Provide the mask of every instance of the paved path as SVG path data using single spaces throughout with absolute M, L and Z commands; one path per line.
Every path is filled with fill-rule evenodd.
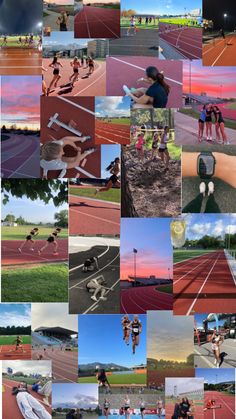
M 46 10 L 46 12 L 48 15 L 43 18 L 43 23 L 45 27 L 50 27 L 51 29 L 52 30 L 59 31 L 59 27 L 56 23 L 57 19 L 60 15 L 61 14 L 54 11 Z M 69 16 L 68 23 L 67 25 L 68 31 L 74 31 L 74 16 Z

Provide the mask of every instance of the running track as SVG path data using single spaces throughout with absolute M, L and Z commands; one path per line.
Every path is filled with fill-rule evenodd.
M 187 315 L 196 313 L 217 312 L 220 310 L 225 313 L 230 313 L 235 312 L 236 307 L 235 292 L 235 281 L 231 272 L 223 250 L 220 250 L 174 264 L 174 314 L 182 314 Z
M 40 157 L 40 141 L 39 137 L 10 134 L 9 134 L 11 138 L 1 142 L 1 172 L 3 177 L 8 178 L 36 178 L 40 177 L 40 167 L 39 163 Z
M 0 51 L 0 75 L 41 75 L 42 71 L 42 56 L 40 52 L 36 49 L 25 48 L 17 47 L 19 48 L 9 47 L 3 47 Z
M 114 144 L 114 143 L 123 145 L 131 143 L 130 142 L 130 125 L 128 124 L 119 124 L 107 123 L 99 120 L 95 120 L 95 144 Z
M 215 43 L 203 44 L 203 66 L 236 66 L 236 35 L 229 35 L 224 39 L 216 39 Z
M 79 69 L 79 80 L 75 84 L 72 90 L 66 92 L 66 88 L 61 88 L 59 87 L 70 82 L 69 77 L 74 73 L 70 64 L 71 59 L 67 58 L 61 59 L 60 57 L 59 62 L 62 64 L 63 68 L 60 68 L 60 72 L 61 78 L 56 89 L 53 86 L 50 96 L 55 96 L 59 95 L 68 96 L 105 96 L 106 92 L 106 63 L 101 61 L 95 61 L 95 69 L 93 73 L 88 77 L 88 68 L 84 67 Z M 53 77 L 53 69 L 47 66 L 53 61 L 45 58 L 43 61 L 43 67 L 49 70 L 44 73 L 44 79 L 48 87 Z
M 121 293 L 121 313 L 127 313 L 131 314 L 134 313 L 141 314 L 145 314 L 147 310 L 173 310 L 173 296 L 174 295 L 159 291 L 156 291 L 157 286 L 138 287 L 130 289 L 122 290 Z
M 118 235 L 120 232 L 120 204 L 114 203 L 88 198 L 70 195 L 69 198 L 69 234 L 72 235 L 84 234 L 87 235 L 94 235 L 103 234 Z
M 204 414 L 204 419 L 223 419 L 221 418 L 234 419 L 235 417 L 235 397 L 228 395 L 215 391 L 205 391 L 204 394 L 205 404 L 210 399 L 214 399 L 216 402 L 216 406 L 221 405 L 221 409 L 210 409 L 205 411 Z
M 196 419 L 205 419 L 204 411 L 203 410 L 203 406 L 196 404 L 196 400 L 195 402 L 195 415 L 194 415 Z M 174 412 L 174 402 L 172 403 L 165 403 L 166 417 L 166 419 L 171 419 L 172 416 Z M 203 403 L 203 401 L 200 402 Z
M 3 378 L 3 385 L 4 391 L 2 394 L 3 402 L 2 400 L 3 408 L 3 418 L 6 419 L 24 419 L 19 409 L 16 400 L 16 396 L 11 395 L 12 387 L 20 385 L 19 384 L 19 382 Z M 30 390 L 29 390 L 33 397 L 39 401 L 51 415 L 51 409 L 49 406 L 45 405 L 43 401 L 42 402 L 43 397 L 38 394 L 37 393 Z
M 202 59 L 202 28 L 192 28 L 188 27 L 184 28 L 178 28 L 178 25 L 174 24 L 159 23 L 159 37 L 175 48 L 176 50 L 180 52 L 183 58 L 196 59 Z
M 22 350 L 22 349 L 15 350 L 15 345 L 1 345 L 0 348 L 0 359 L 3 360 L 18 360 L 18 359 L 22 360 L 31 359 L 31 344 L 23 344 L 22 347 L 24 351 L 23 353 Z
M 84 6 L 83 5 L 83 9 L 75 16 L 75 38 L 119 38 L 120 34 L 120 9 L 108 9 L 100 7 Z
M 40 256 L 38 255 L 38 251 L 46 242 L 46 240 L 36 240 L 34 246 L 34 251 L 29 250 L 31 246 L 27 245 L 23 248 L 21 254 L 18 249 L 21 244 L 22 244 L 22 240 L 2 240 L 2 266 L 8 267 L 12 265 L 20 265 L 31 264 L 44 263 L 66 261 L 68 260 L 68 239 L 58 239 L 58 255 L 53 256 L 54 247 L 51 245 L 46 249 L 42 252 Z
M 53 383 L 68 382 L 78 382 L 78 351 L 62 351 L 58 348 L 54 348 L 54 350 L 48 348 L 45 353 L 43 349 L 32 349 L 32 359 L 39 360 L 38 356 L 41 355 L 43 356 L 43 359 L 52 361 L 52 369 Z
M 134 87 L 144 87 L 148 88 L 148 85 L 137 83 L 137 79 L 145 76 L 145 69 L 149 66 L 156 66 L 160 71 L 164 71 L 166 82 L 171 86 L 167 107 L 182 107 L 182 61 L 176 61 L 174 66 L 173 62 L 168 60 L 162 60 L 152 57 L 133 57 L 120 56 L 118 57 L 107 57 L 107 96 L 124 96 L 124 92 L 122 87 L 125 83 L 129 88 Z

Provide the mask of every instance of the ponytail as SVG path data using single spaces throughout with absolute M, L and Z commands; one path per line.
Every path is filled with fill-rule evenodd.
M 150 66 L 146 68 L 146 73 L 147 77 L 152 79 L 155 82 L 160 84 L 164 89 L 167 95 L 169 94 L 170 90 L 170 86 L 165 82 L 163 73 L 159 71 L 156 67 L 152 66 Z

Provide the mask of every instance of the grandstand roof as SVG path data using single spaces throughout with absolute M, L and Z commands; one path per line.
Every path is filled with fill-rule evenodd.
M 49 332 L 53 333 L 58 334 L 69 336 L 76 334 L 79 332 L 71 330 L 60 327 L 40 327 L 36 329 L 35 328 L 34 332 L 41 332 L 39 331 L 45 332 Z
M 185 93 L 184 96 L 189 98 L 193 99 L 202 104 L 206 104 L 213 103 L 211 104 L 218 103 L 222 103 L 223 99 L 218 98 L 216 97 L 212 97 L 205 95 L 199 95 L 195 94 Z

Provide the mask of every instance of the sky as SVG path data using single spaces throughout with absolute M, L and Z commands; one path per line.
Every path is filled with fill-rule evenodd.
M 177 389 L 178 393 L 182 393 L 196 390 L 200 390 L 204 391 L 204 384 L 203 379 L 199 378 L 171 378 L 167 377 L 165 381 L 165 392 L 166 396 L 168 396 L 174 394 L 174 387 L 177 386 Z
M 35 330 L 36 328 L 45 326 L 48 327 L 57 327 L 57 326 L 65 328 L 72 330 L 76 332 L 78 331 L 78 315 L 68 315 L 68 303 L 33 303 L 32 306 L 32 330 Z
M 111 176 L 110 172 L 105 170 L 108 166 L 116 157 L 120 157 L 120 145 L 102 145 L 101 148 L 101 178 L 106 178 Z
M 208 316 L 208 314 L 204 313 L 205 314 L 200 313 L 202 314 L 196 314 L 194 315 L 195 323 L 197 327 L 204 327 L 203 322 Z M 208 323 L 208 328 L 212 328 L 216 327 L 216 322 L 215 320 Z M 222 320 L 218 320 L 218 325 L 221 326 L 225 323 L 226 319 L 220 319 Z
M 130 98 L 126 96 L 122 97 L 115 97 L 109 96 L 111 97 L 95 97 L 95 108 L 96 116 L 101 117 L 107 116 L 112 117 L 117 117 L 124 116 L 129 117 L 130 115 Z
M 64 45 L 72 44 L 76 44 L 84 48 L 88 46 L 87 45 L 88 41 L 92 41 L 93 39 L 94 38 L 88 39 L 75 39 L 73 35 L 73 32 L 69 31 L 67 32 L 53 31 L 50 36 L 51 37 L 43 37 L 43 46 L 49 46 L 61 44 Z
M 186 361 L 187 356 L 194 352 L 194 344 L 193 333 L 194 327 L 193 318 L 190 316 L 173 316 L 172 311 L 148 311 L 147 322 L 147 347 L 148 357 L 159 360 L 161 359 L 179 361 Z
M 170 240 L 170 219 L 166 218 L 121 218 L 121 279 L 127 279 L 128 275 L 134 275 L 134 258 L 133 247 L 139 251 L 136 255 L 137 271 L 137 275 L 144 276 L 156 275 L 158 277 L 165 278 L 169 278 L 169 273 L 172 278 L 172 248 Z M 168 272 L 168 268 L 170 268 L 170 272 Z
M 222 383 L 224 382 L 233 381 L 235 378 L 235 369 L 231 368 L 213 369 L 215 368 L 196 368 L 195 371 L 195 376 L 198 377 L 203 377 L 205 383 L 212 384 Z
M 40 123 L 40 100 L 42 80 L 40 76 L 2 76 L 1 79 L 2 94 L 1 101 L 2 112 L 1 119 L 1 124 L 8 126 L 15 124 L 20 128 L 27 126 L 32 129 L 39 129 Z
M 38 31 L 37 23 L 42 22 L 42 2 L 38 0 L 16 0 L 0 0 L 0 33 L 5 34 L 11 35 L 16 34 L 25 34 L 33 32 Z
M 192 240 L 199 239 L 205 235 L 209 235 L 211 236 L 224 238 L 225 233 L 236 234 L 236 214 L 210 214 L 204 213 L 206 214 L 190 214 L 186 219 L 186 238 Z
M 85 5 L 87 4 L 91 4 L 91 5 L 95 3 L 107 4 L 112 2 L 113 3 L 120 3 L 120 1 L 118 0 L 83 0 L 83 4 Z
M 208 0 L 203 2 L 203 17 L 206 19 L 215 21 L 214 22 L 214 28 L 220 28 L 224 27 L 225 29 L 229 28 L 230 30 L 235 28 L 236 10 L 236 6 L 235 1 L 229 0 L 224 0 L 223 2 L 219 2 L 217 3 L 217 7 L 215 7 L 217 1 L 213 0 Z M 227 14 L 227 19 L 225 20 L 223 16 L 225 15 L 223 14 Z
M 1 216 L 3 220 L 7 214 L 13 214 L 16 218 L 22 216 L 26 221 L 34 223 L 42 222 L 45 223 L 55 223 L 54 216 L 55 213 L 68 208 L 68 204 L 64 204 L 59 207 L 55 207 L 51 200 L 47 205 L 42 201 L 38 199 L 34 201 L 26 198 L 19 198 L 13 197 L 9 193 L 9 201 L 6 205 L 2 205 L 2 214 Z M 44 210 L 46 206 L 46 211 Z
M 7 360 L 9 361 L 4 361 L 2 362 L 3 366 L 3 372 L 7 372 L 7 368 L 9 367 L 13 369 L 13 374 L 17 372 L 17 371 L 21 371 L 25 373 L 26 375 L 35 374 L 40 374 L 43 376 L 51 376 L 51 361 L 34 361 L 36 360 L 28 361 L 22 361 L 18 360 L 14 361 L 11 361 Z
M 98 388 L 96 384 L 62 383 L 64 384 L 53 384 L 52 395 L 52 406 L 54 409 L 63 405 L 68 404 L 69 407 L 74 408 L 91 408 L 95 409 L 98 404 Z
M 204 67 L 201 60 L 195 60 L 191 61 L 183 60 L 183 90 L 185 93 L 189 93 L 189 80 L 190 62 L 191 64 L 191 72 L 192 76 L 191 79 L 192 81 L 191 92 L 195 94 L 200 94 L 204 91 L 209 96 L 227 98 L 236 98 L 236 85 L 235 81 L 236 77 L 236 67 L 229 67 L 231 66 L 223 67 Z
M 151 14 L 160 15 L 167 14 L 176 15 L 183 14 L 197 8 L 202 8 L 202 0 L 192 0 L 190 3 L 186 0 L 150 0 L 146 2 L 142 0 L 121 0 L 121 10 L 125 10 L 132 9 L 141 14 L 146 14 L 144 13 Z
M 26 327 L 31 325 L 31 305 L 29 304 L 6 304 L 2 303 L 1 305 L 0 303 L 0 324 L 2 327 L 13 326 L 22 326 Z
M 45 0 L 47 4 L 48 3 L 49 4 L 54 3 L 58 5 L 74 5 L 74 0 Z
M 140 365 L 141 363 L 146 364 L 146 315 L 139 315 L 143 328 L 143 330 L 140 336 L 140 341 L 139 345 L 136 349 L 136 354 L 132 355 L 131 343 L 128 347 L 123 340 L 123 330 L 121 324 L 123 315 L 84 315 L 79 317 L 79 364 L 84 364 L 96 362 L 105 363 L 109 363 L 111 362 L 122 366 L 129 367 Z M 130 318 L 132 321 L 132 314 Z

